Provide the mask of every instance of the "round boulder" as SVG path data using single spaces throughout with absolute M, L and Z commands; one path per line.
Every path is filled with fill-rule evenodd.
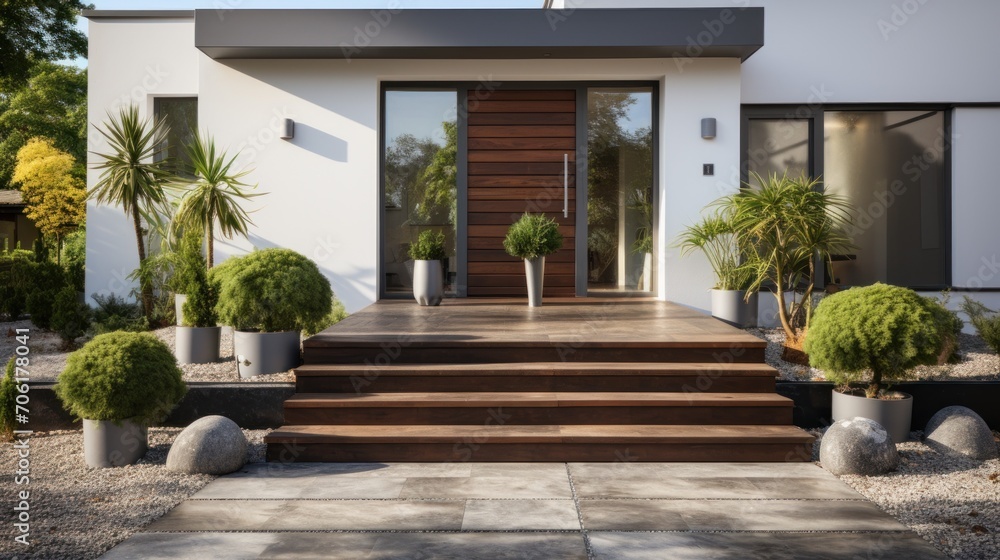
M 236 423 L 225 417 L 216 415 L 200 418 L 187 427 L 177 436 L 168 453 L 166 467 L 171 470 L 186 473 L 219 475 L 231 473 L 243 467 L 246 461 L 247 449 L 247 441 L 245 435 Z
M 985 421 L 974 410 L 961 406 L 949 406 L 937 412 L 928 423 L 925 430 L 925 444 L 943 454 L 955 456 L 959 455 L 978 460 L 986 460 L 998 457 L 998 449 L 992 433 Z
M 856 417 L 850 420 L 839 421 L 830 426 L 822 438 L 820 450 L 820 459 L 822 466 L 835 475 L 877 475 L 886 473 L 896 469 L 900 460 L 895 445 L 885 429 L 875 421 L 860 417 Z

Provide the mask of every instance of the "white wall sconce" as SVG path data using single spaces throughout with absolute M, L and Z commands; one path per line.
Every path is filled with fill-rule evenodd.
M 701 121 L 701 135 L 703 139 L 714 139 L 716 136 L 716 132 L 717 124 L 715 118 L 702 118 Z
M 282 133 L 281 131 L 280 137 L 281 139 L 288 140 L 294 138 L 294 126 L 295 124 L 293 120 L 289 118 L 285 118 L 283 122 Z

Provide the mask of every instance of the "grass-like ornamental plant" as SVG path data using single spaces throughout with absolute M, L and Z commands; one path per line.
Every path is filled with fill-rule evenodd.
M 827 378 L 841 386 L 862 382 L 870 375 L 865 392 L 868 398 L 877 398 L 885 383 L 904 379 L 908 370 L 916 366 L 936 364 L 945 342 L 935 301 L 922 297 L 912 290 L 880 283 L 870 286 L 850 289 L 828 296 L 818 305 L 804 343 L 811 365 L 824 370 Z
M 277 332 L 284 331 L 314 331 L 331 312 L 333 294 L 329 281 L 319 270 L 316 264 L 304 256 L 289 249 L 272 248 L 257 251 L 241 257 L 230 258 L 211 270 L 209 280 L 219 282 L 218 318 L 221 322 L 241 331 Z
M 65 370 L 59 376 L 55 391 L 67 410 L 76 417 L 92 420 L 115 421 L 129 420 L 137 424 L 148 425 L 163 419 L 185 394 L 186 386 L 171 349 L 150 333 L 112 332 L 96 336 L 82 348 L 69 356 Z
M 412 260 L 425 260 L 429 261 L 438 260 L 443 260 L 447 255 L 445 249 L 445 236 L 443 233 L 430 230 L 425 230 L 420 233 L 416 242 L 410 245 L 409 250 L 409 255 Z
M 541 214 L 535 214 L 525 213 L 519 220 L 510 226 L 503 243 L 504 248 L 509 255 L 523 259 L 533 259 L 553 253 L 562 247 L 563 238 L 558 229 L 558 225 L 554 219 L 547 218 Z
M 962 310 L 968 315 L 970 320 L 977 331 L 991 349 L 1000 354 L 1000 313 L 990 309 L 981 303 L 964 295 L 964 300 L 962 306 Z
M 755 284 L 764 271 L 764 264 L 753 247 L 741 246 L 741 239 L 734 228 L 731 216 L 721 211 L 711 215 L 703 217 L 701 221 L 685 228 L 678 238 L 678 245 L 685 256 L 697 250 L 704 254 L 715 274 L 717 279 L 714 289 L 721 290 L 746 290 Z

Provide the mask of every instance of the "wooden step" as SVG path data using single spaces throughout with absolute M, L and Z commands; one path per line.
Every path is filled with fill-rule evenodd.
M 683 426 L 669 425 L 538 425 L 524 426 L 502 425 L 414 425 L 400 426 L 366 425 L 355 426 L 304 425 L 282 427 L 266 436 L 268 461 L 331 461 L 335 462 L 414 461 L 707 461 L 807 461 L 811 459 L 812 436 L 798 428 L 790 426 L 750 425 Z
M 705 363 L 565 362 L 522 362 L 518 363 L 452 364 L 393 364 L 382 366 L 351 365 L 305 365 L 296 369 L 296 390 L 300 393 L 350 393 L 428 391 L 497 392 L 520 391 L 601 391 L 672 392 L 728 392 L 771 393 L 775 391 L 776 370 L 763 363 Z
M 792 417 L 793 401 L 772 393 L 731 393 L 543 392 L 416 392 L 412 393 L 325 394 L 321 393 L 299 393 L 285 402 L 284 416 L 286 424 L 396 425 L 455 424 L 470 425 L 496 423 L 508 425 L 591 424 L 597 419 L 606 424 L 707 424 L 741 424 L 774 425 L 790 424 Z

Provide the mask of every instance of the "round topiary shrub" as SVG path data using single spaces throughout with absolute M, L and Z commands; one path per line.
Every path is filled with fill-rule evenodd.
M 210 280 L 218 282 L 219 288 L 218 316 L 220 321 L 240 331 L 277 332 L 286 331 L 311 331 L 321 324 L 331 311 L 333 293 L 329 282 L 313 261 L 292 250 L 273 248 L 253 252 L 245 256 L 231 258 L 211 270 Z
M 811 366 L 823 369 L 828 379 L 842 386 L 863 381 L 870 371 L 871 375 L 865 393 L 870 398 L 877 397 L 882 388 L 883 382 L 903 379 L 909 369 L 919 365 L 932 365 L 936 363 L 945 341 L 938 304 L 909 289 L 881 284 L 846 290 L 827 297 L 818 305 L 804 344 Z
M 185 394 L 186 386 L 171 349 L 150 333 L 112 332 L 96 336 L 82 348 L 70 355 L 65 369 L 59 377 L 54 390 L 70 414 L 83 419 L 113 421 L 129 420 L 137 424 L 147 425 L 163 419 Z
M 558 229 L 558 225 L 555 221 L 540 214 L 525 213 L 519 220 L 510 226 L 503 243 L 504 248 L 509 255 L 519 258 L 531 260 L 539 257 L 543 257 L 556 251 L 562 247 L 563 238 Z

